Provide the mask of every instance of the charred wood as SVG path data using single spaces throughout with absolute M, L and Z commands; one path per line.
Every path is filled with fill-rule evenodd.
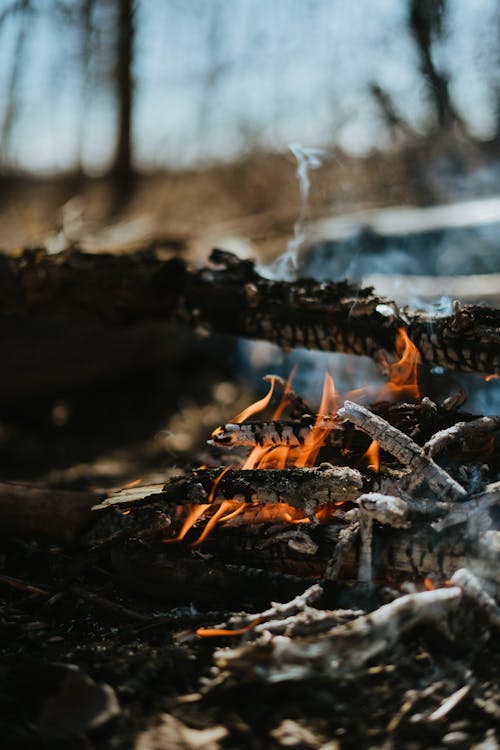
M 179 258 L 164 260 L 152 250 L 132 255 L 89 255 L 74 251 L 51 257 L 41 250 L 25 252 L 19 259 L 0 256 L 0 312 L 2 316 L 35 314 L 41 311 L 58 311 L 70 314 L 80 310 L 116 323 L 131 323 L 148 319 L 177 321 L 205 331 L 269 340 L 284 348 L 302 347 L 320 350 L 347 352 L 377 358 L 382 351 L 395 354 L 398 330 L 403 327 L 420 352 L 423 363 L 470 372 L 500 375 L 500 316 L 499 311 L 478 306 L 456 306 L 453 316 L 432 317 L 424 313 L 401 311 L 393 302 L 374 295 L 372 288 L 360 288 L 345 281 L 325 284 L 307 278 L 291 283 L 269 280 L 259 275 L 251 261 L 241 261 L 228 253 L 214 251 L 211 257 L 214 267 L 191 269 Z
M 312 514 L 320 506 L 329 503 L 353 500 L 359 495 L 363 482 L 359 471 L 346 467 L 335 467 L 328 464 L 324 464 L 316 468 L 289 468 L 284 470 L 266 469 L 221 471 L 220 469 L 199 469 L 192 472 L 191 476 L 174 478 L 160 490 L 156 485 L 151 493 L 147 487 L 137 488 L 137 493 L 141 490 L 144 501 L 148 501 L 154 493 L 157 502 L 170 504 L 194 504 L 219 503 L 225 500 L 235 500 L 246 503 L 272 504 L 277 503 L 285 503 L 302 510 L 307 514 Z M 99 509 L 115 504 L 127 504 L 130 500 L 129 493 L 117 493 L 95 507 Z

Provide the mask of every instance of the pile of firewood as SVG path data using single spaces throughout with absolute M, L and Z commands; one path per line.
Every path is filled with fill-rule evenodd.
M 422 622 L 450 636 L 450 614 L 460 623 L 461 612 L 474 609 L 485 628 L 500 628 L 500 532 L 494 525 L 500 497 L 498 432 L 500 417 L 478 417 L 460 410 L 460 397 L 438 404 L 425 397 L 394 403 L 382 400 L 368 408 L 347 399 L 338 410 L 314 413 L 307 402 L 276 376 L 268 378 L 283 394 L 278 417 L 258 421 L 240 418 L 215 428 L 210 439 L 215 465 L 182 473 L 165 484 L 129 486 L 106 497 L 0 485 L 0 516 L 5 534 L 31 534 L 78 543 L 93 560 L 106 555 L 118 576 L 130 586 L 174 604 L 194 604 L 226 613 L 221 621 L 198 628 L 198 637 L 240 638 L 238 645 L 215 650 L 214 673 L 203 689 L 209 692 L 231 684 L 263 681 L 272 683 L 352 676 Z M 498 311 L 456 305 L 454 316 L 434 319 L 408 311 L 346 283 L 326 285 L 303 279 L 290 285 L 261 278 L 251 264 L 220 253 L 213 257 L 222 267 L 193 272 L 178 261 L 161 262 L 151 255 L 137 259 L 28 256 L 0 267 L 0 277 L 14 277 L 18 283 L 6 299 L 7 314 L 32 314 L 37 307 L 65 308 L 76 301 L 82 306 L 119 320 L 151 315 L 223 332 L 266 338 L 282 345 L 355 352 L 379 359 L 396 356 L 398 331 L 403 329 L 420 353 L 421 362 L 486 374 L 500 374 L 500 331 Z M 374 609 L 366 605 L 339 606 L 332 587 L 340 583 L 354 592 L 383 589 L 386 602 Z M 103 295 L 99 279 L 86 289 L 87 274 L 115 264 L 123 271 L 111 293 Z M 445 716 L 467 693 L 457 691 L 439 710 Z M 380 457 L 375 467 L 366 456 L 374 444 Z M 258 611 L 258 603 L 273 598 L 281 601 Z

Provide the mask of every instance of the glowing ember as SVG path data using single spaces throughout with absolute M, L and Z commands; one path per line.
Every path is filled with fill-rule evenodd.
M 247 632 L 263 621 L 263 617 L 258 617 L 245 626 L 241 628 L 233 630 L 217 628 L 208 628 L 200 627 L 195 632 L 200 637 L 226 637 L 238 635 L 241 635 Z

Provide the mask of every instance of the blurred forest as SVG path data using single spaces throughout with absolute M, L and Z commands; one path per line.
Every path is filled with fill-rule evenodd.
M 175 184 L 151 181 L 140 202 L 156 215 L 170 214 L 174 224 L 155 228 L 172 236 L 189 234 L 186 202 L 195 201 L 191 214 L 210 225 L 274 209 L 277 223 L 287 224 L 298 209 L 293 159 L 286 155 L 290 142 L 328 149 L 333 158 L 312 210 L 322 213 L 343 211 L 350 203 L 430 203 L 447 198 L 445 187 L 436 190 L 429 167 L 444 165 L 450 179 L 471 172 L 496 158 L 500 136 L 500 7 L 495 0 L 365 0 L 351 5 L 340 0 L 110 0 L 0 0 L 0 173 L 5 194 L 0 219 L 4 245 L 45 242 L 58 226 L 84 214 L 81 202 L 62 209 L 70 197 L 81 194 L 84 177 L 114 185 L 114 198 L 103 192 L 85 198 L 87 217 L 95 226 L 144 186 L 138 177 L 161 172 L 178 175 Z M 21 207 L 28 211 L 29 232 L 8 209 L 18 179 L 22 177 Z M 480 181 L 463 189 L 471 193 L 492 189 L 494 178 L 483 169 Z M 51 203 L 46 179 L 56 177 L 57 190 Z M 188 190 L 179 174 L 199 174 Z M 30 184 L 44 184 L 44 196 L 26 190 Z M 211 213 L 203 209 L 212 189 Z M 45 215 L 58 213 L 51 228 Z M 172 187 L 179 191 L 179 201 L 171 200 Z M 144 235 L 154 231 L 143 221 Z

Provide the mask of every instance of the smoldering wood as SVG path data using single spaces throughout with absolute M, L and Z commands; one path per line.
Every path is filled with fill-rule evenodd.
M 339 421 L 334 418 L 322 418 L 318 420 L 311 415 L 304 415 L 301 419 L 291 420 L 279 420 L 256 422 L 234 423 L 227 423 L 216 429 L 212 434 L 209 444 L 221 446 L 228 448 L 236 447 L 275 446 L 302 447 L 312 438 L 315 429 L 328 431 L 324 439 L 323 444 L 343 446 L 343 430 Z
M 432 317 L 424 313 L 401 310 L 392 301 L 376 296 L 371 288 L 361 288 L 346 281 L 325 284 L 306 278 L 292 283 L 267 279 L 256 272 L 253 262 L 240 260 L 229 253 L 214 250 L 211 257 L 212 266 L 193 270 L 180 258 L 163 259 L 160 253 L 149 250 L 130 255 L 93 255 L 72 251 L 50 256 L 44 250 L 24 251 L 20 258 L 0 255 L 0 314 L 10 319 L 51 310 L 69 315 L 82 310 L 118 324 L 128 324 L 145 320 L 177 321 L 203 331 L 268 340 L 286 349 L 298 347 L 352 353 L 377 359 L 383 351 L 395 356 L 397 332 L 403 327 L 420 352 L 422 363 L 482 374 L 500 374 L 500 311 L 479 306 L 456 306 L 453 315 Z
M 420 446 L 404 433 L 392 426 L 379 416 L 374 414 L 364 407 L 348 400 L 338 412 L 338 416 L 347 419 L 369 435 L 378 442 L 381 448 L 395 457 L 411 471 L 411 480 L 413 487 L 425 482 L 436 495 L 453 500 L 464 500 L 467 495 L 467 491 L 441 467 L 432 460 L 423 450 Z
M 451 446 L 458 442 L 462 442 L 467 443 L 471 440 L 480 440 L 494 432 L 500 428 L 500 416 L 486 416 L 467 422 L 459 422 L 448 428 L 435 433 L 432 437 L 423 447 L 424 452 L 428 455 L 432 457 L 446 450 Z
M 264 680 L 272 683 L 322 677 L 334 679 L 342 675 L 351 677 L 372 658 L 395 645 L 404 634 L 418 625 L 428 623 L 448 634 L 445 626 L 449 614 L 458 608 L 462 600 L 462 589 L 458 586 L 402 596 L 370 613 L 359 617 L 349 623 L 332 628 L 328 633 L 314 636 L 314 640 L 306 638 L 293 639 L 285 636 L 267 637 L 263 635 L 256 642 L 233 649 L 219 649 L 215 654 L 214 661 L 220 672 L 218 684 L 225 679 L 235 679 L 246 682 L 259 682 Z
M 410 526 L 408 504 L 400 498 L 379 493 L 367 493 L 360 496 L 357 501 L 359 508 L 359 523 L 361 542 L 359 557 L 358 581 L 372 582 L 372 554 L 373 525 L 374 520 L 381 524 L 387 524 L 394 528 L 404 528 Z
M 154 494 L 156 502 L 172 504 L 203 504 L 208 502 L 219 503 L 225 500 L 236 500 L 241 502 L 265 504 L 286 503 L 312 515 L 316 509 L 322 505 L 329 503 L 353 500 L 359 495 L 363 484 L 361 474 L 356 469 L 323 464 L 314 468 L 304 468 L 236 470 L 206 469 L 194 470 L 191 475 L 174 478 L 159 491 L 156 485 L 154 493 L 149 492 L 147 487 L 137 488 L 137 492 L 142 489 L 142 497 L 146 502 Z M 130 499 L 126 491 L 124 496 L 119 491 L 95 508 L 100 509 L 112 504 L 122 503 L 126 506 Z

